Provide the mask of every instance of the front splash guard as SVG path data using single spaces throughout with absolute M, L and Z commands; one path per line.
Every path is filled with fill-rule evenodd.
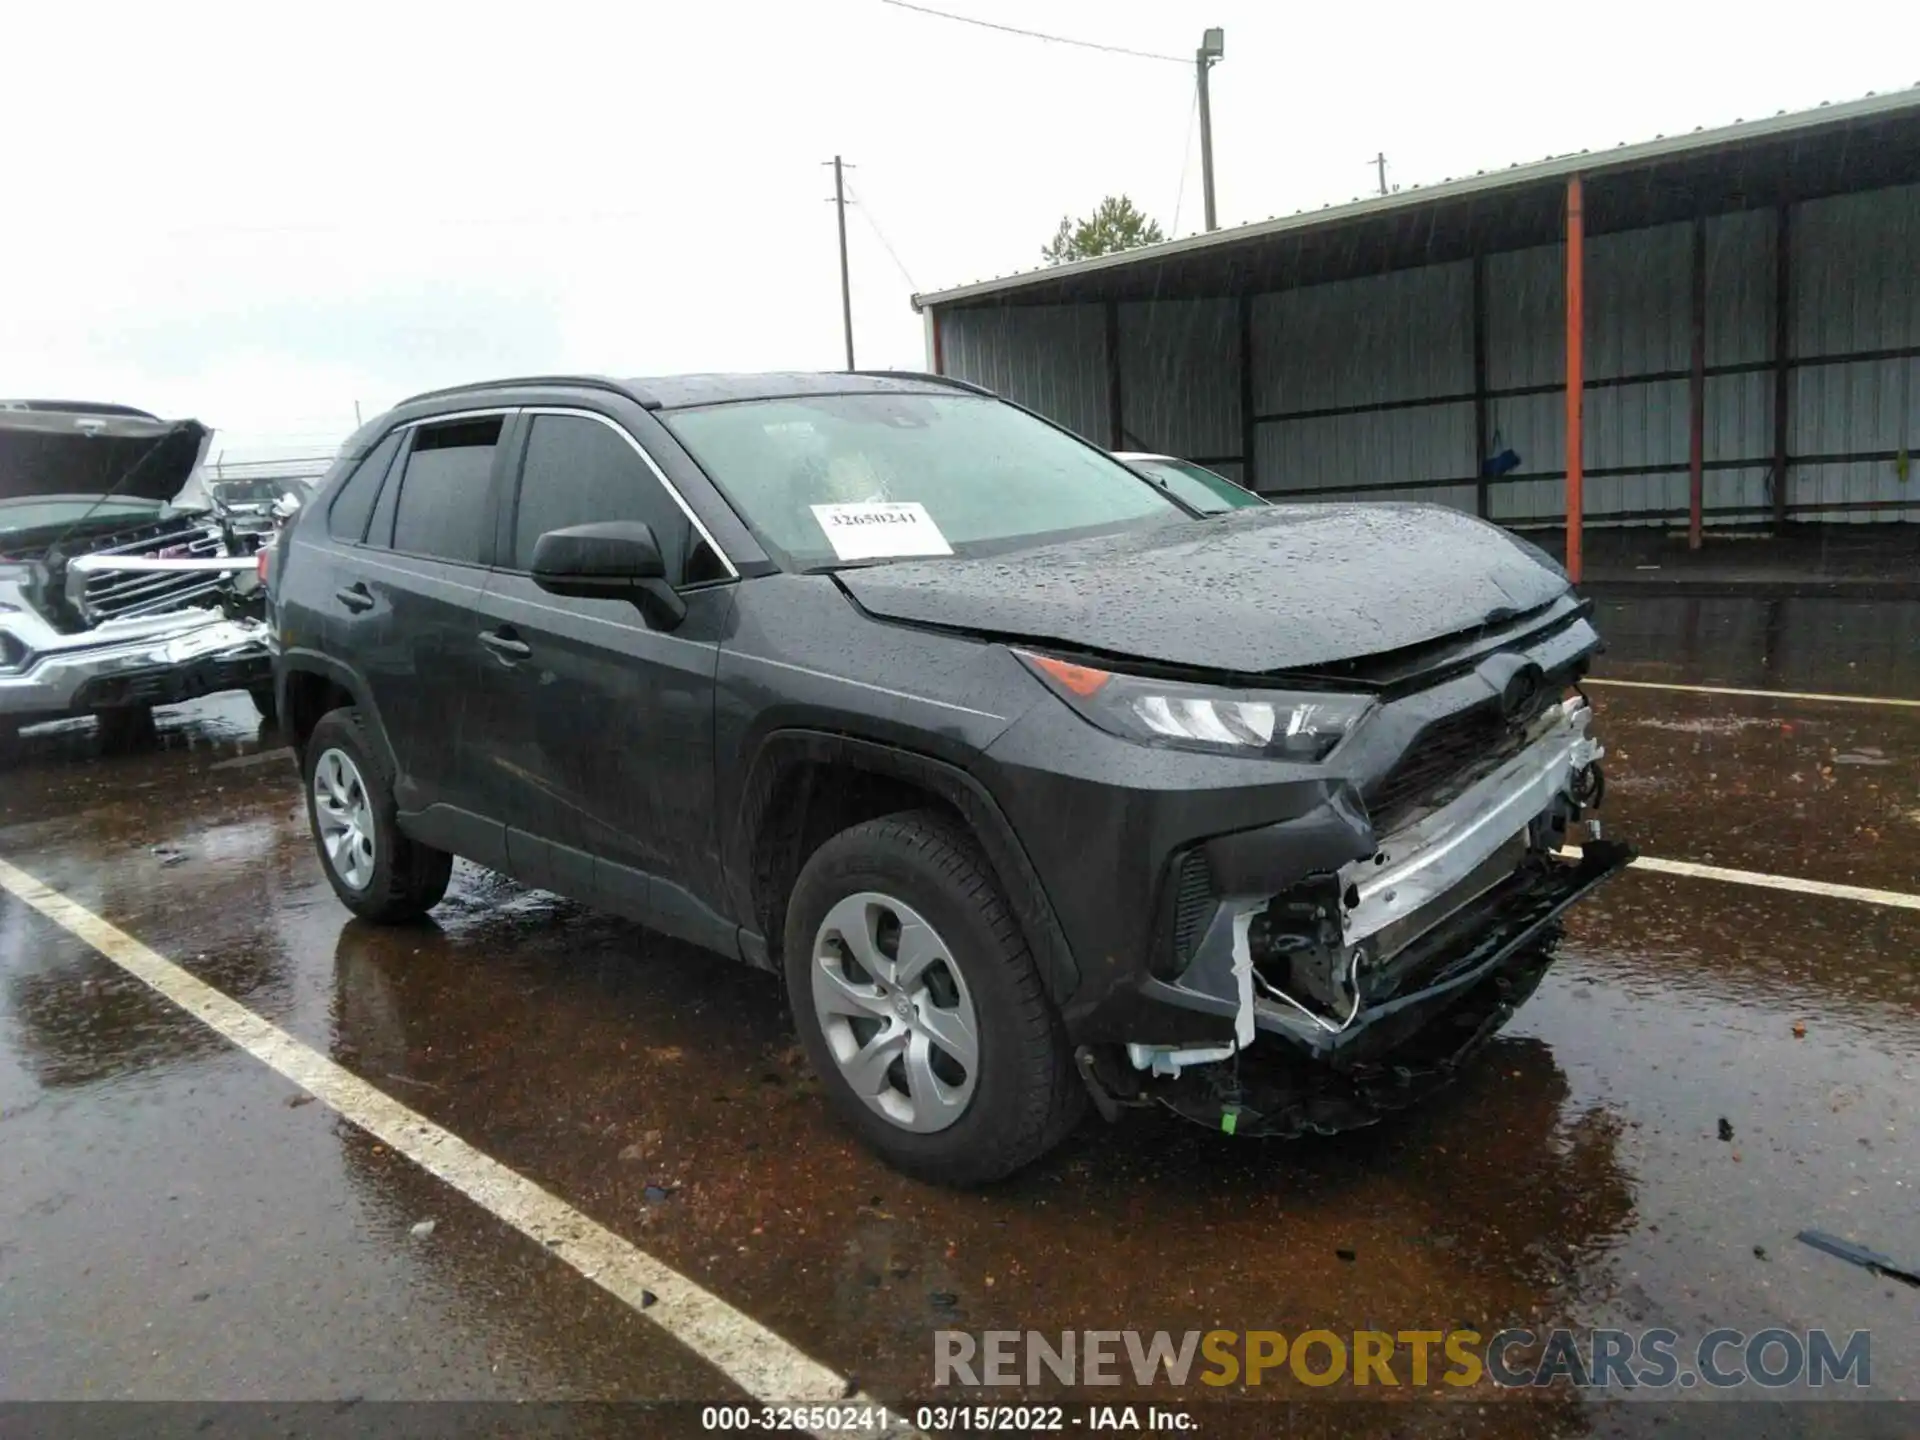
M 1353 1030 L 1321 1040 L 1293 1040 L 1263 1029 L 1264 1043 L 1225 1063 L 1197 1067 L 1152 1088 L 1151 1096 L 1179 1115 L 1234 1134 L 1288 1137 L 1309 1133 L 1331 1134 L 1372 1124 L 1440 1089 L 1496 1034 L 1534 991 L 1553 960 L 1564 910 L 1632 863 L 1632 848 L 1613 842 L 1588 842 L 1577 863 L 1548 862 L 1536 883 L 1506 898 L 1463 951 L 1443 959 L 1431 984 L 1367 1010 Z

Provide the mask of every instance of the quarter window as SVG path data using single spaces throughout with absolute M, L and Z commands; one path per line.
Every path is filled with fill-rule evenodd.
M 366 456 L 339 489 L 328 511 L 328 528 L 331 538 L 358 543 L 364 539 L 369 519 L 382 482 L 400 445 L 404 432 L 396 432 L 385 439 Z

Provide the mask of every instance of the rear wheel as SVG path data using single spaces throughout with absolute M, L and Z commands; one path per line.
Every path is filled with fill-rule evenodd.
M 248 692 L 256 711 L 263 721 L 273 725 L 277 719 L 277 710 L 274 687 L 271 682 L 251 687 Z
M 1007 1176 L 1063 1140 L 1084 1111 L 1085 1092 L 1070 1063 L 1066 1040 L 1016 921 L 987 863 L 961 828 L 934 812 L 913 812 L 862 823 L 830 839 L 805 863 L 790 900 L 784 941 L 786 984 L 803 1045 L 835 1108 L 868 1145 L 902 1171 L 943 1184 L 978 1184 Z
M 305 749 L 304 768 L 310 825 L 329 882 L 343 903 L 358 916 L 380 923 L 398 923 L 420 918 L 443 898 L 450 882 L 452 855 L 409 840 L 398 828 L 390 778 L 378 759 L 357 710 L 349 707 L 328 712 L 315 727 Z

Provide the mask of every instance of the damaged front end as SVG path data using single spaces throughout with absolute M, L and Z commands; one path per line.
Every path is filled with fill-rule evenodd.
M 1600 839 L 1601 747 L 1591 736 L 1588 702 L 1574 693 L 1514 730 L 1504 750 L 1370 844 L 1363 839 L 1358 857 L 1272 892 L 1254 875 L 1226 873 L 1199 848 L 1180 858 L 1175 879 L 1175 968 L 1148 983 L 1155 1000 L 1231 1021 L 1231 1034 L 1209 1044 L 1126 1044 L 1121 1052 L 1082 1050 L 1080 1068 L 1108 1117 L 1125 1104 L 1162 1104 L 1209 1127 L 1244 1134 L 1328 1133 L 1367 1124 L 1445 1082 L 1529 997 L 1553 958 L 1562 911 L 1631 862 L 1630 849 Z M 1352 801 L 1336 801 L 1329 813 L 1364 838 L 1374 836 L 1372 822 Z M 1586 842 L 1573 859 L 1566 843 L 1576 832 Z
M 0 402 L 0 724 L 9 728 L 67 716 L 132 711 L 238 688 L 266 697 L 271 664 L 255 555 L 237 553 L 225 523 L 213 512 L 177 504 L 204 455 L 212 432 L 193 421 L 168 422 L 122 407 L 52 402 Z

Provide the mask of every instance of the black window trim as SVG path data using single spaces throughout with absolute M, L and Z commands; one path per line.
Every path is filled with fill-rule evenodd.
M 363 451 L 359 459 L 352 465 L 327 503 L 324 516 L 326 532 L 331 543 L 365 548 L 373 516 L 385 487 L 393 475 L 394 466 L 409 449 L 403 427 L 396 426 L 383 433 Z M 339 535 L 332 532 L 333 513 L 343 494 L 380 449 L 391 440 L 398 442 L 378 478 L 374 481 L 367 513 L 357 536 Z
M 395 522 L 406 475 L 405 460 L 411 460 L 413 436 L 419 428 L 463 421 L 499 417 L 502 431 L 494 444 L 487 489 L 487 503 L 497 508 L 502 482 L 502 457 L 510 449 L 513 423 L 523 407 L 509 405 L 485 407 L 420 416 L 403 422 L 395 428 L 407 437 L 389 470 L 386 483 L 396 485 Z M 497 536 L 488 536 L 489 556 L 476 562 L 400 549 L 393 544 L 390 532 L 386 546 L 375 546 L 370 532 L 372 518 L 370 514 L 367 545 L 392 555 L 430 563 L 457 566 L 468 570 L 490 571 L 496 568 L 491 562 L 497 558 Z M 380 497 L 376 495 L 375 512 L 379 507 Z
M 533 419 L 545 415 L 583 418 L 596 421 L 612 430 L 632 448 L 690 524 L 696 536 L 705 542 L 727 571 L 721 579 L 679 585 L 678 589 L 691 590 L 707 585 L 731 583 L 742 578 L 739 568 L 641 442 L 619 420 L 598 411 L 576 406 L 542 404 L 518 407 L 519 414 L 527 418 L 526 434 L 521 437 L 513 459 L 511 503 L 503 507 L 502 535 L 512 535 L 517 520 L 526 449 Z M 510 542 L 496 558 L 504 561 L 493 568 L 505 573 L 523 575 L 530 573 L 510 563 L 514 559 Z

